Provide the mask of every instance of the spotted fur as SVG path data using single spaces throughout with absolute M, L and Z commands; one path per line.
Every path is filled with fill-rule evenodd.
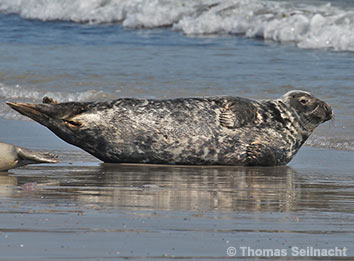
M 50 101 L 44 104 L 8 103 L 14 109 L 46 126 L 64 140 L 83 149 L 105 162 L 118 163 L 146 163 L 202 165 L 262 165 L 267 166 L 282 165 L 289 162 L 314 129 L 319 124 L 332 118 L 333 114 L 330 106 L 306 92 L 300 91 L 294 91 L 288 93 L 276 100 L 256 101 L 238 97 L 187 98 L 160 100 L 148 100 L 127 98 L 104 102 L 95 102 L 81 103 L 77 102 L 57 103 Z

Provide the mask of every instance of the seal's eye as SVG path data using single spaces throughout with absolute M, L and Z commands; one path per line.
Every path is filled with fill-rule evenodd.
M 309 100 L 303 97 L 299 99 L 299 102 L 304 105 L 306 105 L 309 101 Z

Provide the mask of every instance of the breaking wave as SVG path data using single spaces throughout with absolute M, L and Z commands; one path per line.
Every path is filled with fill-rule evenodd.
M 0 0 L 0 11 L 4 13 L 12 13 L 17 14 L 26 19 L 38 19 L 44 21 L 68 21 L 80 23 L 120 23 L 123 27 L 138 28 L 170 27 L 189 35 L 231 34 L 244 35 L 251 38 L 259 38 L 279 42 L 293 43 L 302 48 L 327 49 L 341 51 L 354 51 L 354 9 L 347 9 L 332 6 L 331 4 L 319 5 L 281 1 L 251 0 L 227 0 L 223 1 L 207 0 L 182 1 L 168 0 Z

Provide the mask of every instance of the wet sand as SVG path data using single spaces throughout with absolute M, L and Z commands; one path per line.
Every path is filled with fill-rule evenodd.
M 233 258 L 264 259 L 270 248 L 275 256 L 277 250 L 286 252 L 279 260 L 314 259 L 311 249 L 339 249 L 346 257 L 331 257 L 327 260 L 343 259 L 354 260 L 354 197 L 353 152 L 329 150 L 307 147 L 302 148 L 289 166 L 260 168 L 228 167 L 184 167 L 104 164 L 82 151 L 66 144 L 46 129 L 32 122 L 1 120 L 0 137 L 2 141 L 35 149 L 49 150 L 60 155 L 62 163 L 26 166 L 0 174 L 0 260 L 63 260 L 168 259 L 213 260 L 230 257 L 233 247 L 238 251 Z M 298 247 L 306 252 L 304 257 L 296 256 Z M 261 252 L 261 257 L 255 257 Z M 348 249 L 343 253 L 342 248 Z

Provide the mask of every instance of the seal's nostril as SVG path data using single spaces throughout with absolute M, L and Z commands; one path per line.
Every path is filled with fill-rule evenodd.
M 333 110 L 332 110 L 331 106 L 326 103 L 322 101 L 320 101 L 319 107 L 323 114 L 322 115 L 324 121 L 326 121 L 331 120 L 334 116 Z
M 328 119 L 332 119 L 334 116 L 334 114 L 332 109 L 329 105 L 325 104 L 324 103 L 324 108 L 326 115 Z

